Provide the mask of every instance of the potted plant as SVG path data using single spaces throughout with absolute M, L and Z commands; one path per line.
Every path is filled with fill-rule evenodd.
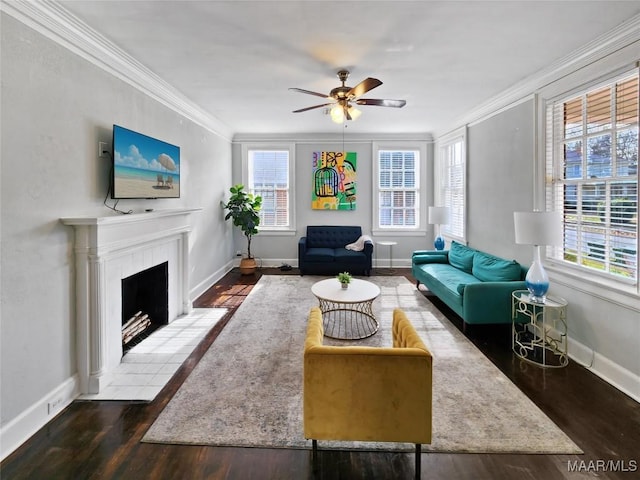
M 247 239 L 247 256 L 241 260 L 240 267 L 241 274 L 251 274 L 255 272 L 256 268 L 256 262 L 251 253 L 251 242 L 252 236 L 258 233 L 258 227 L 260 220 L 259 213 L 262 201 L 261 197 L 244 191 L 244 185 L 239 184 L 230 188 L 231 195 L 229 201 L 222 206 L 229 211 L 225 216 L 225 220 L 232 219 L 234 225 L 240 228 Z
M 338 274 L 337 278 L 341 284 L 342 288 L 344 289 L 348 288 L 348 284 L 349 284 L 352 278 L 351 274 L 347 272 L 343 272 Z

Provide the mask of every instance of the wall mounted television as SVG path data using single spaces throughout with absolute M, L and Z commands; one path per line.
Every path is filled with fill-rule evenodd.
M 180 198 L 180 147 L 162 141 L 117 125 L 113 125 L 113 149 L 112 199 L 121 199 Z

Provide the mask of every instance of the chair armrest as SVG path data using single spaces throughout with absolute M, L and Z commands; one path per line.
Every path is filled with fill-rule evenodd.
M 407 317 L 404 311 L 397 307 L 393 312 L 392 329 L 393 347 L 398 348 L 418 348 L 430 354 L 428 350 Z
M 307 240 L 306 236 L 304 236 L 299 239 L 298 244 L 298 248 L 299 258 L 301 258 L 305 251 L 306 253 L 307 245 Z
M 373 251 L 373 242 L 368 240 L 364 242 L 364 250 L 363 250 L 366 255 L 370 257 L 372 255 Z

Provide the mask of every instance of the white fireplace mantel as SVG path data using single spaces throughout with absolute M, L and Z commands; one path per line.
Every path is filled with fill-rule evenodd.
M 101 388 L 109 383 L 113 369 L 120 363 L 122 355 L 121 326 L 122 317 L 121 282 L 124 278 L 162 263 L 168 262 L 168 276 L 169 322 L 190 311 L 189 286 L 189 250 L 190 214 L 201 209 L 174 209 L 124 215 L 97 217 L 69 217 L 60 219 L 63 224 L 75 227 L 76 304 L 78 373 L 80 378 L 80 389 L 82 393 L 99 393 Z

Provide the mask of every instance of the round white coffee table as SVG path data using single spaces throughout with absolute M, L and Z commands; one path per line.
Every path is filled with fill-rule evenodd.
M 366 338 L 375 334 L 379 328 L 379 324 L 373 313 L 372 306 L 373 302 L 380 294 L 380 287 L 366 280 L 352 279 L 347 289 L 343 289 L 339 281 L 335 278 L 318 281 L 311 288 L 313 294 L 318 298 L 319 306 L 323 316 L 324 336 L 337 339 L 353 340 Z

